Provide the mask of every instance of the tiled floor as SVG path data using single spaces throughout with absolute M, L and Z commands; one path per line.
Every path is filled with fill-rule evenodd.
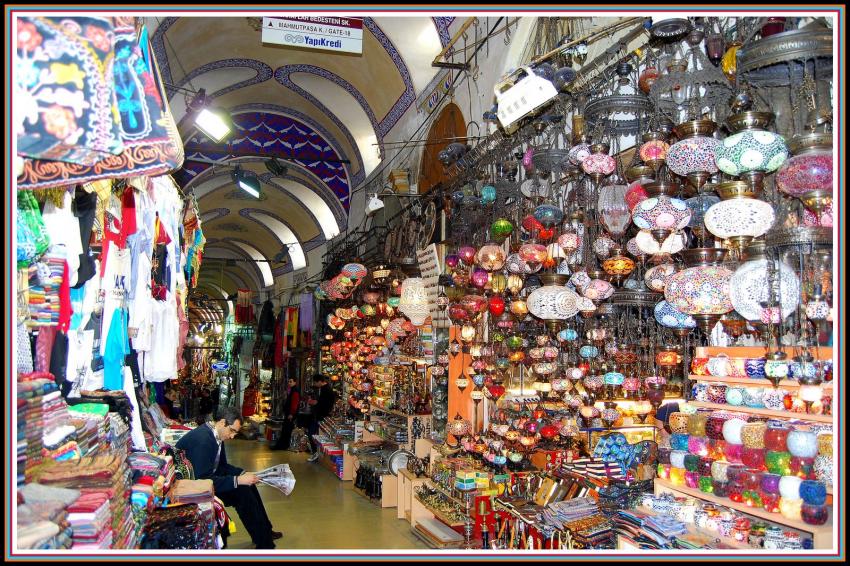
M 328 470 L 317 463 L 306 462 L 308 454 L 270 450 L 266 442 L 239 440 L 227 442 L 227 457 L 229 462 L 250 471 L 257 471 L 281 463 L 289 463 L 296 479 L 296 486 L 289 498 L 273 488 L 259 484 L 265 507 L 275 529 L 284 532 L 284 537 L 276 542 L 277 549 L 427 549 L 426 545 L 412 534 L 408 522 L 396 518 L 396 508 L 381 508 L 354 491 L 351 482 L 342 482 Z M 237 524 L 237 532 L 229 538 L 228 549 L 250 549 L 254 546 L 232 507 L 227 511 Z

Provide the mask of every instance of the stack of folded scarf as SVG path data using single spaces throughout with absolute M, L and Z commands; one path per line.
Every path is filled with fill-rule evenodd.
M 113 540 L 112 519 L 110 515 L 110 501 L 108 495 L 102 492 L 82 493 L 80 498 L 68 508 L 68 519 L 73 529 L 73 549 L 110 548 Z
M 108 448 L 106 443 L 108 435 L 108 418 L 109 404 L 98 402 L 80 403 L 69 405 L 68 410 L 72 422 L 77 428 L 77 442 L 83 456 L 94 456 L 100 451 L 106 452 Z
M 23 460 L 24 481 L 29 482 L 33 480 L 33 471 L 43 462 L 43 433 L 50 432 L 45 425 L 45 406 L 51 412 L 47 416 L 55 429 L 57 421 L 54 416 L 56 411 L 61 411 L 62 400 L 56 384 L 50 374 L 40 373 L 18 374 L 18 410 L 19 428 L 18 433 L 20 446 L 18 452 L 19 463 Z M 23 426 L 23 440 L 20 440 L 21 432 Z
M 214 495 L 212 480 L 205 479 L 197 480 L 192 480 L 182 479 L 175 482 L 169 493 L 171 501 L 175 503 L 211 503 L 213 499 Z
M 80 496 L 79 491 L 45 486 L 37 484 L 27 484 L 18 491 L 17 521 L 18 549 L 61 549 L 72 548 L 72 527 L 69 520 L 68 506 L 73 504 Z

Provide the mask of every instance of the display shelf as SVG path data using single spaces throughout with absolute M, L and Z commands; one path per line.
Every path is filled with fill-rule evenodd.
M 689 379 L 692 381 L 720 383 L 740 384 L 753 386 L 774 387 L 770 380 L 764 379 L 741 377 L 719 377 L 711 376 L 689 375 Z M 799 381 L 786 379 L 779 382 L 778 387 L 785 388 L 799 388 Z M 820 385 L 825 390 L 832 390 L 833 386 L 832 382 L 825 382 Z
M 709 357 L 720 354 L 726 354 L 731 358 L 735 357 L 746 358 L 763 358 L 766 352 L 766 348 L 762 346 L 743 347 L 739 346 L 725 347 L 705 346 L 695 348 L 695 357 Z M 811 346 L 809 349 L 813 355 L 818 354 L 817 359 L 824 360 L 828 360 L 832 359 L 833 353 L 833 348 L 829 347 Z M 801 351 L 799 347 L 792 347 L 786 346 L 781 348 L 789 357 L 797 354 Z
M 418 477 L 407 469 L 401 469 L 397 478 L 397 498 L 398 502 L 397 509 L 397 518 L 406 520 L 410 523 L 411 509 L 411 502 L 414 488 L 425 483 L 429 479 L 426 477 Z
M 423 507 L 429 511 L 435 517 L 450 527 L 463 527 L 465 523 L 461 522 L 455 522 L 450 519 L 444 514 L 440 511 L 433 508 L 429 506 L 418 497 L 419 496 L 414 495 L 414 499 Z
M 804 532 L 813 534 L 814 549 L 831 549 L 833 545 L 832 509 L 830 507 L 830 520 L 826 525 L 820 526 L 806 524 L 801 520 L 789 519 L 778 513 L 772 513 L 760 508 L 750 507 L 745 504 L 735 502 L 729 499 L 715 496 L 690 487 L 673 485 L 670 481 L 655 478 L 654 483 L 656 495 L 667 493 L 680 496 L 689 496 L 733 509 L 742 513 Z
M 689 404 L 696 407 L 734 412 L 747 413 L 756 415 L 803 421 L 833 424 L 834 420 L 832 415 L 816 415 L 801 413 L 797 413 L 786 411 L 781 411 L 768 409 L 752 408 L 744 406 L 736 406 L 706 402 L 696 401 L 690 401 Z

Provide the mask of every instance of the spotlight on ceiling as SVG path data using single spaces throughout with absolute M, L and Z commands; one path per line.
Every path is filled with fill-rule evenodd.
M 261 186 L 260 181 L 256 176 L 245 171 L 240 166 L 236 166 L 232 174 L 232 179 L 240 188 L 256 198 L 260 198 L 260 192 Z
M 273 157 L 264 162 L 266 169 L 271 173 L 276 176 L 281 177 L 285 175 L 287 171 L 287 167 L 275 158 Z
M 187 105 L 189 113 L 194 114 L 194 122 L 197 128 L 205 135 L 215 142 L 220 142 L 233 130 L 231 118 L 226 112 L 212 107 L 204 89 L 200 89 L 188 103 Z

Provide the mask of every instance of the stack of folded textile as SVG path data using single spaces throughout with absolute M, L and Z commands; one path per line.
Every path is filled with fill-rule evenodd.
M 175 446 L 180 439 L 192 429 L 181 425 L 171 425 L 168 427 L 162 429 L 160 438 L 163 443 Z
M 49 373 L 34 373 L 30 374 L 18 374 L 18 410 L 19 428 L 23 422 L 24 452 L 19 451 L 18 456 L 19 462 L 25 458 L 24 465 L 24 478 L 27 483 L 33 480 L 33 470 L 41 464 L 44 458 L 43 453 L 43 433 L 48 431 L 45 426 L 45 404 L 51 411 L 51 422 L 56 423 L 52 412 L 60 406 L 54 400 L 62 401 L 57 385 Z
M 73 530 L 73 549 L 107 549 L 111 547 L 113 541 L 112 518 L 110 514 L 110 501 L 108 495 L 103 492 L 85 493 L 73 504 L 68 509 L 68 518 Z
M 108 432 L 108 423 L 107 418 L 109 407 L 106 403 L 85 403 L 71 404 L 68 408 L 71 421 L 78 428 L 77 441 L 83 456 L 94 456 L 100 451 L 107 451 L 106 443 Z
M 149 515 L 148 520 L 141 543 L 141 549 L 199 549 L 214 548 L 210 543 L 209 526 L 197 504 L 184 504 L 153 509 Z
M 59 488 L 53 488 L 36 484 L 28 484 L 19 489 L 19 503 L 17 507 L 17 532 L 19 549 L 66 549 L 72 547 L 72 527 L 70 523 L 67 507 L 75 502 L 80 496 L 79 491 Z
M 674 542 L 678 536 L 687 535 L 688 531 L 686 524 L 667 515 L 658 515 L 635 509 L 623 509 L 612 516 L 616 531 L 630 540 L 640 548 L 649 549 L 668 549 L 675 548 Z
M 170 498 L 173 503 L 211 503 L 214 496 L 214 493 L 212 480 L 205 479 L 199 480 L 190 480 L 182 479 L 175 482 L 169 493 Z
M 592 515 L 592 516 L 577 520 L 565 523 L 563 528 L 571 534 L 574 547 L 579 548 L 592 549 L 612 548 L 616 547 L 616 540 L 614 529 L 612 524 L 604 515 Z
M 130 532 L 134 530 L 124 519 L 130 510 L 130 471 L 123 456 L 116 453 L 109 453 L 94 457 L 83 457 L 77 462 L 48 462 L 37 471 L 36 477 L 41 483 L 57 486 L 79 488 L 84 495 L 103 498 L 107 502 L 106 510 L 108 521 L 109 533 L 98 532 L 99 536 L 96 540 L 87 540 L 85 544 L 96 545 L 107 544 L 115 548 L 133 548 L 125 544 L 132 538 Z
M 554 528 L 558 529 L 562 528 L 564 524 L 583 519 L 599 514 L 598 506 L 595 499 L 588 497 L 583 497 L 552 503 L 546 507 L 542 515 L 543 520 Z
M 55 326 L 59 324 L 60 312 L 60 290 L 63 280 L 66 258 L 63 246 L 55 246 L 37 263 L 33 263 L 28 269 L 28 294 L 29 326 Z
M 72 460 L 79 459 L 81 455 L 76 438 L 77 428 L 70 424 L 65 424 L 57 427 L 43 434 L 43 446 L 42 453 L 46 458 L 50 458 L 57 461 Z

